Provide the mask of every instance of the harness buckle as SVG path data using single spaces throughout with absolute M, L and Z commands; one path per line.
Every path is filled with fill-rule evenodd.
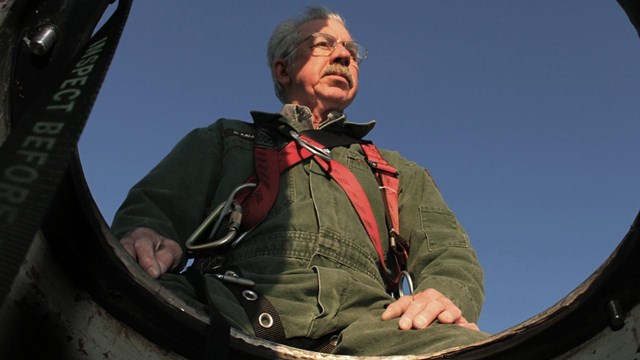
M 208 250 L 220 247 L 230 243 L 234 246 L 246 235 L 246 231 L 237 238 L 242 218 L 242 209 L 240 204 L 234 199 L 237 194 L 246 188 L 250 188 L 256 187 L 256 183 L 245 183 L 235 188 L 226 200 L 216 207 L 196 229 L 185 242 L 185 247 L 192 252 L 203 250 Z M 227 234 L 218 239 L 212 240 L 212 239 L 218 231 L 222 223 L 222 219 L 229 215 L 229 224 Z M 197 241 L 215 220 L 215 224 L 211 228 L 208 238 L 211 241 L 203 243 L 196 244 Z
M 326 148 L 321 148 L 307 141 L 299 136 L 299 134 L 294 131 L 290 131 L 291 137 L 301 146 L 313 154 L 327 161 L 333 160 L 332 158 L 330 150 Z

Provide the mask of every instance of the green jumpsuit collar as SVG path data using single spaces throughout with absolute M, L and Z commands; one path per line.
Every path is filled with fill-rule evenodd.
M 252 111 L 251 115 L 256 125 L 265 125 L 269 124 L 276 125 L 284 125 L 288 128 L 299 132 L 312 129 L 311 120 L 311 112 L 308 107 L 294 104 L 285 104 L 280 113 L 272 113 L 256 111 Z M 322 129 L 336 132 L 340 132 L 355 138 L 361 139 L 369 133 L 375 125 L 375 119 L 365 123 L 355 123 L 347 121 L 346 114 L 337 111 L 333 111 L 328 115 L 326 120 L 321 123 L 318 129 Z

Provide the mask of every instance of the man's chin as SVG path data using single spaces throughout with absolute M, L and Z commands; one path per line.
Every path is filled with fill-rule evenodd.
M 334 84 L 329 84 L 321 88 L 316 88 L 316 95 L 323 98 L 330 99 L 341 100 L 350 102 L 356 95 L 357 91 L 349 86 L 347 82 L 339 82 Z
M 349 90 L 353 87 L 353 83 L 344 77 L 339 75 L 325 75 L 324 80 L 328 80 L 329 86 L 333 86 L 345 89 L 345 90 Z
M 345 93 L 343 90 L 342 94 L 328 94 L 325 96 L 318 96 L 318 101 L 324 103 L 326 108 L 329 108 L 338 110 L 342 110 L 351 104 L 355 97 L 355 94 Z

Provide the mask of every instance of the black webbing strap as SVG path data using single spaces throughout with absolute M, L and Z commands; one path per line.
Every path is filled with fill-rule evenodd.
M 283 325 L 277 311 L 271 302 L 265 297 L 257 293 L 253 287 L 248 287 L 230 283 L 225 283 L 226 287 L 235 295 L 250 320 L 256 336 L 260 338 L 279 343 L 285 342 L 286 338 Z
M 258 294 L 252 286 L 240 284 L 222 279 L 217 279 L 223 282 L 236 298 L 245 311 L 257 337 L 271 341 L 281 343 L 286 339 L 283 325 L 273 304 L 266 298 Z M 208 304 L 209 325 L 204 352 L 204 359 L 223 360 L 229 359 L 230 326 L 213 301 L 210 293 L 207 288 L 206 272 L 201 272 L 197 269 L 192 267 L 184 274 L 195 289 L 199 300 Z M 225 278 L 241 278 L 241 270 L 236 267 L 223 267 L 217 266 L 209 270 L 215 270 L 218 276 L 225 274 Z
M 209 314 L 209 319 L 210 323 L 208 327 L 207 339 L 206 342 L 204 356 L 204 360 L 227 360 L 229 357 L 230 329 L 230 325 L 228 323 L 217 310 L 212 301 L 210 296 L 207 295 Z
M 280 343 L 284 342 L 286 338 L 283 325 L 276 309 L 268 299 L 257 292 L 252 285 L 243 284 L 233 279 L 242 279 L 242 270 L 235 266 L 221 266 L 219 261 L 215 262 L 220 265 L 208 269 L 192 267 L 185 273 L 189 281 L 195 288 L 201 301 L 207 301 L 209 306 L 209 315 L 217 317 L 210 319 L 210 326 L 215 326 L 221 328 L 218 332 L 222 331 L 220 323 L 224 322 L 229 332 L 229 326 L 220 314 L 218 309 L 211 301 L 210 295 L 206 285 L 205 275 L 209 273 L 223 283 L 236 298 L 245 311 L 256 336 L 263 339 Z M 219 335 L 214 338 L 208 338 L 207 348 L 217 348 L 226 346 L 218 340 L 224 338 Z
M 4 301 L 27 251 L 49 207 L 75 148 L 115 51 L 131 7 L 131 0 L 119 0 L 117 9 L 104 26 L 92 38 L 72 63 L 67 75 L 44 105 L 31 107 L 19 121 L 14 121 L 12 132 L 2 147 L 0 154 L 0 304 Z
M 338 340 L 338 334 L 328 334 L 321 338 L 316 341 L 309 349 L 309 350 L 322 353 L 331 354 L 337 346 Z
M 206 286 L 206 280 L 202 273 L 192 268 L 185 272 L 186 278 L 196 290 L 197 295 L 201 302 L 206 302 L 208 310 L 209 320 L 209 324 L 206 337 L 203 355 L 203 359 L 212 360 L 227 360 L 229 356 L 230 330 L 230 325 L 217 309 Z

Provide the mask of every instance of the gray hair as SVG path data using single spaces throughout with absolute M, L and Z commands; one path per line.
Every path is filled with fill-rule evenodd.
M 276 61 L 282 59 L 291 65 L 297 51 L 296 47 L 302 39 L 302 34 L 298 33 L 298 28 L 303 24 L 312 20 L 325 19 L 330 19 L 338 21 L 346 28 L 346 23 L 343 17 L 339 14 L 322 7 L 308 7 L 304 13 L 299 17 L 286 20 L 277 25 L 272 34 L 268 44 L 267 55 L 269 68 L 271 69 L 274 86 L 276 95 L 282 103 L 286 102 L 283 92 L 284 90 L 281 85 L 277 82 L 275 75 L 273 72 L 273 66 Z M 284 54 L 288 54 L 286 58 Z

